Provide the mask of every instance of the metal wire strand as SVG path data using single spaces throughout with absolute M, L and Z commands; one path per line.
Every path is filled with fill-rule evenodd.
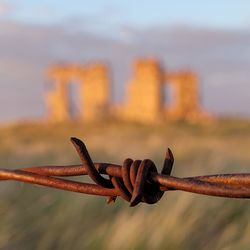
M 107 163 L 93 163 L 93 162 L 84 143 L 79 138 L 70 138 L 81 160 L 82 165 L 54 166 L 44 166 L 30 167 L 16 170 L 0 169 L 0 181 L 14 180 L 24 182 L 70 191 L 94 195 L 108 196 L 108 203 L 113 203 L 118 196 L 129 202 L 131 207 L 135 206 L 141 202 L 149 204 L 153 204 L 158 202 L 166 191 L 178 190 L 206 195 L 233 198 L 250 198 L 250 173 L 236 174 L 227 174 L 187 177 L 182 178 L 171 176 L 174 159 L 173 155 L 170 149 L 167 150 L 161 174 L 159 174 L 153 161 L 149 159 L 139 160 L 126 159 L 122 165 Z M 87 183 L 71 180 L 66 177 L 88 175 L 94 183 Z M 103 174 L 108 175 L 109 179 L 103 178 Z

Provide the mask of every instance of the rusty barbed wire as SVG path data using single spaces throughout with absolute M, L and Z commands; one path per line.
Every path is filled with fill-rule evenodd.
M 72 137 L 71 140 L 81 160 L 82 164 L 78 165 L 58 166 L 39 166 L 13 170 L 5 169 L 0 169 L 0 181 L 12 180 L 36 184 L 49 187 L 70 191 L 94 195 L 107 196 L 108 198 L 107 202 L 110 203 L 114 202 L 118 196 L 129 202 L 131 207 L 135 206 L 141 202 L 149 204 L 153 204 L 159 201 L 162 197 L 165 191 L 170 191 L 177 190 L 206 195 L 234 198 L 250 198 L 250 173 L 234 174 L 224 174 L 201 176 L 188 177 L 182 178 L 171 176 L 171 173 L 174 162 L 174 158 L 170 149 L 167 150 L 162 170 L 160 174 L 158 172 L 154 162 L 149 159 L 139 160 L 126 159 L 122 165 L 118 165 L 109 163 L 93 163 L 91 158 L 85 145 L 80 139 Z M 78 176 L 87 174 L 95 184 L 89 183 L 85 183 L 68 179 L 62 177 Z M 108 175 L 109 178 L 104 178 L 103 175 Z

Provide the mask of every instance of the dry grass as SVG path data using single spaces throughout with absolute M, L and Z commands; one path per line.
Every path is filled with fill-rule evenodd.
M 18 183 L 6 182 L 0 184 L 0 214 L 1 218 L 0 235 L 0 249 L 153 249 L 249 249 L 250 222 L 248 218 L 250 210 L 250 201 L 200 196 L 186 193 L 176 192 L 167 193 L 159 203 L 153 206 L 142 204 L 132 210 L 127 204 L 120 200 L 113 206 L 106 205 L 104 198 L 88 196 Z M 250 122 L 242 120 L 222 120 L 208 124 L 198 124 L 175 123 L 149 126 L 108 121 L 104 124 L 66 124 L 60 125 L 32 124 L 23 124 L 7 126 L 0 128 L 0 166 L 4 168 L 14 168 L 30 165 L 79 163 L 78 158 L 68 140 L 70 136 L 78 136 L 85 141 L 95 161 L 109 161 L 121 163 L 125 157 L 138 158 L 151 158 L 161 167 L 165 150 L 169 145 L 173 151 L 176 159 L 173 174 L 180 176 L 230 172 L 250 172 Z

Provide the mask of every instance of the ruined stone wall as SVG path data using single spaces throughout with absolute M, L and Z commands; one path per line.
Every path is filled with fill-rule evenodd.
M 48 72 L 48 77 L 54 81 L 54 87 L 47 95 L 47 101 L 49 117 L 48 117 L 50 121 L 60 122 L 73 119 L 70 108 L 69 88 L 69 84 L 73 81 L 79 84 L 80 114 L 79 119 L 89 120 L 93 120 L 101 118 L 108 113 L 109 97 L 109 83 L 108 70 L 106 66 L 102 64 L 95 64 L 91 65 L 58 65 L 50 68 Z
M 64 67 L 54 66 L 55 67 L 49 69 L 48 75 L 49 79 L 53 80 L 53 84 L 52 89 L 48 92 L 46 97 L 46 101 L 48 108 L 48 119 L 51 121 L 59 122 L 71 119 L 68 111 L 69 109 L 69 102 L 67 84 L 68 73 L 69 75 L 68 69 Z
M 85 73 L 82 78 L 82 82 L 80 90 L 81 100 L 81 106 L 83 107 L 81 116 L 83 120 L 94 120 L 101 119 L 108 115 L 109 101 L 110 96 L 109 94 L 110 90 L 109 85 L 109 78 L 107 66 L 102 64 L 94 64 L 86 67 Z
M 69 106 L 67 95 L 67 91 L 66 84 L 61 81 L 58 83 L 54 84 L 56 85 L 54 89 L 48 93 L 47 98 L 48 114 L 48 118 L 50 121 L 54 121 L 59 122 L 64 121 L 70 119 L 68 112 Z
M 110 81 L 109 72 L 107 66 L 101 63 L 89 65 L 58 65 L 49 69 L 49 78 L 54 81 L 54 88 L 47 94 L 47 101 L 49 113 L 49 119 L 53 121 L 64 121 L 73 119 L 70 108 L 69 90 L 68 86 L 71 81 L 76 81 L 79 85 L 80 113 L 78 118 L 86 121 L 102 119 L 107 117 L 112 110 L 113 115 L 119 118 L 130 121 L 149 122 L 155 122 L 163 120 L 178 119 L 195 119 L 201 114 L 198 93 L 198 78 L 192 71 L 165 72 L 160 62 L 154 59 L 140 59 L 135 62 L 133 66 L 133 75 L 127 86 L 126 101 L 121 107 L 115 108 L 110 102 Z M 163 87 L 168 84 L 171 85 L 173 90 L 173 103 L 169 105 L 164 102 Z
M 198 78 L 193 72 L 189 71 L 178 71 L 180 72 L 168 73 L 165 76 L 165 83 L 172 85 L 173 89 L 174 98 L 174 104 L 169 107 L 165 107 L 165 113 L 167 118 L 180 119 L 192 119 L 200 112 L 198 100 L 199 100 L 198 89 Z
M 133 78 L 129 81 L 128 86 L 127 99 L 126 103 L 124 107 L 123 116 L 124 119 L 133 120 L 143 122 L 150 122 L 159 120 L 161 117 L 161 96 L 162 74 L 162 70 L 159 62 L 150 58 L 149 60 L 139 60 L 135 62 L 133 69 Z
M 189 71 L 169 72 L 165 73 L 162 69 L 162 67 L 158 61 L 149 59 L 145 59 L 143 60 L 138 60 L 134 66 L 134 73 L 132 79 L 128 84 L 127 101 L 124 107 L 124 118 L 130 120 L 135 120 L 145 122 L 159 121 L 165 119 L 193 119 L 199 113 L 198 92 L 198 81 L 197 77 L 193 72 Z M 173 103 L 169 105 L 163 104 L 165 103 L 163 89 L 166 84 L 170 84 L 173 90 Z

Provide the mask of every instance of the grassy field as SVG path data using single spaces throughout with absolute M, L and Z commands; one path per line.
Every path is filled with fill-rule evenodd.
M 134 208 L 130 208 L 127 203 L 119 199 L 114 205 L 106 205 L 105 198 L 60 191 L 28 184 L 9 182 L 0 182 L 0 249 L 114 249 L 249 249 L 250 222 L 249 218 L 250 210 L 250 201 L 202 196 L 177 191 L 166 193 L 160 202 L 153 206 L 142 204 Z M 205 124 L 189 124 L 180 122 L 167 124 L 149 125 L 132 124 L 108 121 L 102 124 L 63 124 L 59 125 L 33 124 L 16 124 L 0 127 L 0 168 L 15 168 L 27 166 L 49 164 L 64 164 L 79 163 L 78 157 L 69 141 L 70 136 L 77 136 L 85 141 L 94 161 L 121 163 L 127 157 L 143 159 L 150 158 L 156 162 L 158 166 L 162 165 L 165 151 L 167 147 L 171 148 L 175 156 L 173 175 L 180 176 L 187 176 L 217 173 L 240 172 L 250 172 L 250 121 L 230 119 L 226 119 Z

